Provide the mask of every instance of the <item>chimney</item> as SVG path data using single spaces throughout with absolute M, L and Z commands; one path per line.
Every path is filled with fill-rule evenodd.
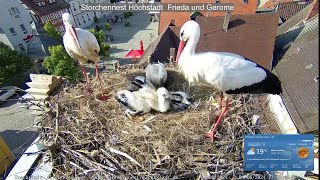
M 223 30 L 227 31 L 228 29 L 229 24 L 230 20 L 231 14 L 229 11 L 225 16 L 223 26 Z

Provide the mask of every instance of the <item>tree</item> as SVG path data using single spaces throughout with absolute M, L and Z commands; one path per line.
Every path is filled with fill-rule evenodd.
M 104 34 L 103 30 L 97 31 L 93 28 L 87 30 L 90 31 L 96 38 L 100 47 L 100 54 L 107 57 L 109 56 L 109 53 L 108 52 L 110 48 L 110 45 L 106 43 L 102 42 L 104 41 Z
M 129 18 L 130 14 L 128 12 L 124 12 L 123 15 L 123 16 L 125 19 Z
M 49 73 L 59 76 L 62 76 L 71 81 L 74 82 L 80 79 L 81 77 L 81 71 L 79 66 L 76 66 L 74 61 L 68 54 L 62 45 L 59 45 L 55 46 L 50 46 L 49 48 L 50 56 L 45 57 L 43 65 L 47 68 Z
M 24 72 L 32 67 L 32 63 L 30 59 L 24 54 L 13 50 L 8 46 L 0 41 L 0 85 L 3 84 L 7 82 L 13 77 Z
M 62 38 L 62 34 L 58 31 L 57 31 L 53 25 L 49 20 L 45 25 L 44 28 L 47 32 L 49 36 L 55 39 L 59 42 L 61 43 Z
M 108 52 L 110 48 L 110 45 L 106 43 L 102 43 L 100 46 L 100 54 L 104 56 L 109 57 L 109 53 Z
M 93 20 L 95 23 L 99 21 L 98 17 L 96 15 L 95 17 L 94 15 Z
M 106 31 L 111 31 L 112 29 L 112 25 L 110 23 L 106 23 L 105 26 Z
M 87 30 L 92 33 L 96 38 L 98 42 L 99 46 L 101 45 L 104 40 L 104 35 L 103 30 L 101 30 L 97 31 L 93 28 Z

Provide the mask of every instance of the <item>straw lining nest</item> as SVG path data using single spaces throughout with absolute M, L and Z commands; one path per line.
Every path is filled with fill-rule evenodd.
M 85 84 L 81 83 L 74 85 L 63 85 L 49 101 L 49 109 L 41 123 L 40 137 L 49 150 L 51 159 L 54 164 L 54 177 L 95 177 L 104 179 L 113 177 L 124 178 L 141 178 L 190 179 L 199 178 L 226 179 L 239 178 L 244 175 L 243 168 L 242 152 L 243 134 L 256 133 L 257 127 L 253 125 L 251 119 L 254 114 L 260 114 L 262 110 L 259 99 L 248 95 L 244 96 L 240 95 L 235 96 L 230 102 L 229 110 L 218 130 L 218 140 L 211 142 L 202 136 L 206 133 L 214 122 L 218 109 L 219 98 L 217 92 L 212 87 L 203 85 L 190 87 L 184 79 L 174 67 L 168 67 L 168 76 L 167 89 L 175 91 L 182 90 L 190 93 L 197 104 L 196 108 L 185 111 L 161 113 L 153 112 L 140 116 L 135 116 L 131 119 L 126 116 L 122 107 L 114 98 L 118 90 L 128 87 L 132 78 L 138 75 L 145 75 L 144 70 L 134 65 L 128 65 L 119 67 L 118 72 L 106 73 L 102 74 L 105 89 L 108 94 L 114 96 L 107 102 L 101 102 L 93 97 L 85 95 Z M 95 97 L 100 93 L 97 82 L 92 77 L 91 84 Z

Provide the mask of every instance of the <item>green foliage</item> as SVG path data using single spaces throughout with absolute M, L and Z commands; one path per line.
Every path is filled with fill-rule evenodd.
M 131 23 L 127 21 L 125 23 L 126 28 L 127 27 L 131 26 Z
M 45 57 L 43 64 L 48 70 L 49 73 L 59 76 L 62 76 L 71 81 L 74 82 L 80 79 L 81 77 L 81 72 L 80 67 L 76 66 L 73 59 L 70 57 L 62 45 L 57 45 L 59 46 L 50 46 L 49 48 L 50 56 Z
M 111 31 L 112 29 L 112 25 L 110 23 L 106 23 L 105 25 L 105 29 L 108 31 Z
M 100 54 L 104 56 L 109 57 L 109 53 L 108 52 L 110 48 L 110 45 L 106 43 L 102 43 L 100 46 Z
M 128 12 L 124 12 L 123 15 L 123 17 L 126 19 L 130 17 L 128 16 L 130 16 Z
M 103 43 L 104 39 L 104 35 L 103 30 L 97 31 L 93 28 L 87 30 L 90 31 L 96 38 L 100 47 L 100 54 L 107 57 L 109 56 L 109 53 L 108 52 L 110 48 L 110 45 L 106 43 Z
M 32 67 L 32 63 L 28 57 L 24 54 L 13 50 L 8 46 L 0 41 L 0 85 L 3 84 L 8 81 L 13 77 L 24 72 Z
M 103 30 L 96 31 L 96 29 L 94 28 L 89 29 L 87 30 L 92 33 L 96 38 L 98 42 L 99 45 L 101 45 L 104 40 L 104 34 Z
M 55 39 L 59 42 L 61 43 L 62 41 L 62 34 L 58 31 L 57 31 L 53 25 L 49 20 L 44 26 L 44 28 L 47 32 L 49 36 Z
M 98 17 L 96 15 L 95 17 L 94 15 L 93 20 L 95 23 L 99 21 Z
M 133 13 L 132 12 L 128 12 L 128 14 L 129 16 L 133 16 Z

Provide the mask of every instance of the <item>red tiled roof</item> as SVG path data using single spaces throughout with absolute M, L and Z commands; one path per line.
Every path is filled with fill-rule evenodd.
M 298 13 L 279 26 L 277 32 L 277 36 L 285 33 L 292 28 L 293 28 L 301 24 L 301 22 L 303 26 L 304 22 L 315 16 L 315 15 L 319 13 L 318 6 L 318 0 L 315 0 L 314 2 L 310 4 Z
M 275 9 L 276 12 L 279 13 L 280 17 L 282 17 L 285 21 L 289 19 L 306 7 L 311 3 L 312 3 L 312 0 L 307 0 L 304 2 L 297 1 L 287 2 L 283 2 L 279 3 L 277 7 Z
M 262 9 L 270 9 L 268 8 L 272 9 L 274 8 L 279 4 L 277 3 L 284 2 L 291 2 L 294 0 L 271 0 L 267 1 L 264 5 L 259 8 Z
M 266 68 L 271 70 L 273 52 L 276 32 L 278 24 L 278 16 L 274 13 L 270 14 L 239 15 L 231 15 L 228 32 L 223 31 L 223 27 L 224 17 L 197 17 L 196 21 L 200 24 L 202 33 L 196 49 L 197 52 L 214 51 L 220 51 L 236 53 L 252 60 Z M 176 26 L 171 26 L 164 31 L 157 43 L 153 45 L 156 49 L 153 54 L 155 59 L 164 62 L 168 62 L 170 48 L 174 48 L 178 49 L 180 27 Z M 145 56 L 140 60 L 140 64 L 146 62 L 147 56 L 151 56 L 151 52 L 145 52 Z
M 39 16 L 41 16 L 64 9 L 68 7 L 70 5 L 63 0 L 56 0 L 56 2 L 52 3 L 46 2 L 48 1 L 40 0 L 19 0 L 24 4 L 31 10 L 36 14 Z M 43 6 L 39 6 L 35 4 L 38 2 L 45 2 L 45 5 Z
M 188 20 L 190 20 L 190 16 L 193 12 L 165 12 L 161 11 L 160 14 L 159 34 L 163 30 L 164 30 L 166 25 L 172 20 L 174 20 L 176 26 L 181 26 Z M 233 9 L 235 10 L 230 13 L 233 14 L 255 14 L 257 8 L 258 0 L 249 0 L 247 4 L 243 3 L 243 0 L 221 0 L 221 3 L 233 3 L 235 8 Z M 196 0 L 198 1 L 190 0 L 162 0 L 161 3 L 215 3 L 215 1 L 213 0 Z M 209 17 L 216 16 L 224 16 L 226 12 L 204 12 L 200 12 L 205 16 L 211 16 Z

